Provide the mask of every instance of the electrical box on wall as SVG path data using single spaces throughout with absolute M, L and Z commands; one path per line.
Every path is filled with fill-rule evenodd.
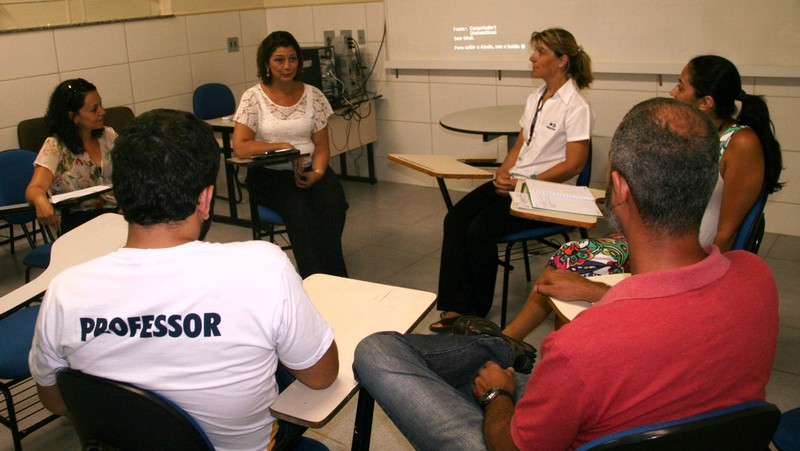
M 239 46 L 238 37 L 231 37 L 227 38 L 227 46 L 228 52 L 236 52 L 239 50 Z

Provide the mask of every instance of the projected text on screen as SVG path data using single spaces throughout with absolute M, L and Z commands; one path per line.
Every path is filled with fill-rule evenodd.
M 527 48 L 527 43 L 507 43 L 499 42 L 497 25 L 475 25 L 453 26 L 452 31 L 453 49 L 458 52 L 469 51 L 521 50 Z

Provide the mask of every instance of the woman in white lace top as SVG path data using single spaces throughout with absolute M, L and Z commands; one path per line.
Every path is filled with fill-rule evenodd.
M 347 205 L 343 189 L 336 175 L 329 166 L 330 154 L 327 121 L 333 110 L 321 90 L 301 82 L 302 58 L 300 46 L 290 32 L 276 31 L 267 36 L 259 47 L 257 60 L 260 82 L 243 94 L 234 119 L 233 150 L 237 157 L 245 158 L 276 149 L 295 148 L 301 151 L 302 157 L 292 162 L 252 170 L 248 175 L 254 184 L 254 196 L 258 204 L 271 208 L 281 215 L 285 221 L 299 273 L 303 277 L 318 273 L 347 276 L 341 246 L 341 237 L 345 221 Z

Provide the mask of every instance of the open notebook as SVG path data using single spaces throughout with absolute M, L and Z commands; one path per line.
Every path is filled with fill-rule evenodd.
M 530 199 L 530 206 L 535 209 L 540 209 L 593 216 L 603 216 L 596 204 L 595 199 L 588 187 L 582 186 L 576 186 L 530 179 L 525 179 L 525 189 Z

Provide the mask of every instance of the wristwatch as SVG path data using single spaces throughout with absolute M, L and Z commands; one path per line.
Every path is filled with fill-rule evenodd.
M 501 388 L 493 387 L 495 388 L 489 388 L 481 397 L 479 403 L 482 409 L 486 409 L 487 406 L 495 399 L 499 396 L 506 396 L 510 398 L 513 404 L 514 396 L 509 391 Z

